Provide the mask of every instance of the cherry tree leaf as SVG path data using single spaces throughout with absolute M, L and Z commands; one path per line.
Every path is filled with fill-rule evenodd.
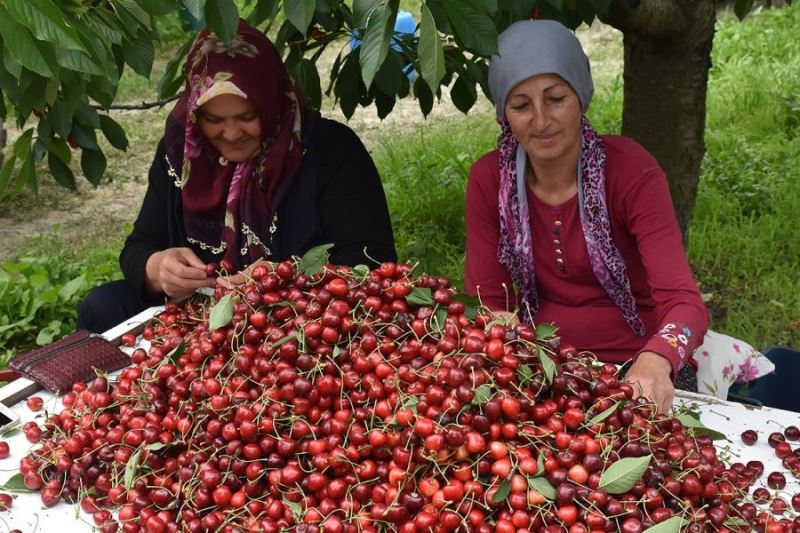
M 142 448 L 138 448 L 129 459 L 126 465 L 124 473 L 124 487 L 126 491 L 129 491 L 133 485 L 138 468 L 141 454 L 142 452 Z
M 603 421 L 616 411 L 620 403 L 620 401 L 616 402 L 610 407 L 598 414 L 591 418 L 586 424 L 587 427 L 590 427 Z
M 529 487 L 545 498 L 552 501 L 555 500 L 556 494 L 555 489 L 545 477 L 529 477 L 528 480 Z
M 520 386 L 524 387 L 530 382 L 533 377 L 534 373 L 529 365 L 520 365 L 517 370 L 517 376 L 520 382 Z
M 707 427 L 701 422 L 697 414 L 687 412 L 681 414 L 676 417 L 683 425 L 686 428 L 691 428 L 695 435 L 703 435 L 701 434 L 709 435 L 714 440 L 728 440 L 726 436 L 722 433 Z
M 291 334 L 283 337 L 279 339 L 272 344 L 272 347 L 275 348 L 289 341 L 293 340 L 297 338 L 295 334 Z
M 186 344 L 182 339 L 181 342 L 172 350 L 167 354 L 166 359 L 167 360 L 177 365 L 177 362 L 181 355 L 185 354 Z
M 21 473 L 18 473 L 10 478 L 10 479 L 0 486 L 0 491 L 6 491 L 14 493 L 25 493 L 32 492 L 24 485 L 23 476 Z
M 510 493 L 511 485 L 511 480 L 507 479 L 501 483 L 498 489 L 492 496 L 492 501 L 495 503 L 499 503 L 503 501 L 507 498 Z
M 686 521 L 681 516 L 675 516 L 657 524 L 645 530 L 644 533 L 679 533 Z
M 435 304 L 432 295 L 431 289 L 424 287 L 415 287 L 406 297 L 407 304 L 418 306 L 431 306 Z
M 298 265 L 298 269 L 309 276 L 316 274 L 329 260 L 329 251 L 334 245 L 331 243 L 327 243 L 310 249 L 300 260 Z
M 605 491 L 610 494 L 621 494 L 631 489 L 635 483 L 641 479 L 652 459 L 651 455 L 640 457 L 635 457 L 623 458 L 610 465 L 611 466 L 602 473 L 598 488 Z
M 545 352 L 542 348 L 537 346 L 537 352 L 538 358 L 542 367 L 547 383 L 552 383 L 556 370 L 556 366 L 552 359 Z
M 555 335 L 558 329 L 554 324 L 548 323 L 543 323 L 536 325 L 536 335 L 537 339 L 546 339 L 551 337 Z
M 233 315 L 233 295 L 229 294 L 225 294 L 212 308 L 209 317 L 209 330 L 212 331 L 225 326 L 229 324 Z
M 490 384 L 484 384 L 475 389 L 473 398 L 472 403 L 476 405 L 481 406 L 487 403 L 491 399 L 492 395 L 492 388 Z

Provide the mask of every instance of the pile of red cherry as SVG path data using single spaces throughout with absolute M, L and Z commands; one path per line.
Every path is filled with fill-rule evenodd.
M 617 378 L 617 368 L 559 343 L 549 329 L 503 323 L 461 301 L 446 279 L 412 273 L 410 265 L 386 263 L 374 270 L 326 266 L 315 274 L 301 263 L 284 262 L 252 269 L 249 282 L 232 291 L 217 290 L 213 305 L 204 299 L 169 305 L 141 334 L 151 347 L 132 351 L 133 364 L 112 381 L 100 376 L 89 384 L 77 383 L 63 398 L 63 411 L 24 428 L 29 441 L 40 443 L 19 465 L 25 486 L 40 491 L 43 504 L 50 506 L 64 498 L 92 514 L 99 531 L 293 531 L 313 533 L 392 531 L 559 532 L 728 531 L 800 532 L 800 495 L 787 500 L 762 488 L 747 494 L 764 469 L 757 461 L 727 467 L 719 458 L 710 436 L 684 426 L 686 418 L 657 415 L 653 406 Z M 799 434 L 795 427 L 769 437 L 787 469 L 797 475 L 800 452 L 789 445 Z M 783 474 L 771 473 L 767 484 L 776 491 L 786 486 Z M 745 431 L 744 442 L 756 439 Z

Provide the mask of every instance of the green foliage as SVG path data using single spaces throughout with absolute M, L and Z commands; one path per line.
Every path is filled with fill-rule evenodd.
M 419 262 L 419 270 L 446 276 L 459 285 L 463 282 L 464 227 L 464 206 L 466 177 L 473 162 L 482 154 L 492 149 L 497 137 L 497 127 L 492 118 L 483 113 L 460 120 L 443 124 L 433 129 L 420 129 L 419 134 L 414 136 L 406 135 L 403 144 L 388 141 L 395 136 L 387 132 L 386 141 L 374 156 L 383 180 L 400 260 Z
M 64 0 L 6 0 L 0 4 L 0 101 L 7 101 L 23 134 L 0 170 L 0 199 L 9 189 L 14 195 L 25 187 L 37 192 L 36 165 L 46 157 L 51 173 L 62 186 L 75 189 L 75 177 L 70 168 L 71 151 L 52 150 L 53 143 L 68 143 L 81 151 L 81 169 L 91 184 L 98 185 L 104 175 L 107 159 L 97 142 L 97 130 L 101 130 L 115 148 L 124 149 L 125 143 L 116 124 L 105 114 L 101 121 L 95 108 L 108 110 L 117 98 L 120 81 L 127 68 L 148 79 L 153 68 L 156 43 L 174 47 L 182 44 L 158 84 L 158 97 L 170 96 L 182 88 L 180 67 L 191 40 L 177 14 L 203 22 L 225 41 L 233 39 L 240 15 L 257 25 L 266 21 L 277 45 L 312 106 L 321 106 L 322 88 L 316 62 L 325 47 L 355 35 L 362 43 L 356 50 L 343 49 L 334 63 L 327 95 L 333 94 L 348 118 L 358 106 L 376 105 L 380 118 L 391 112 L 397 99 L 413 94 L 426 115 L 431 109 L 434 95 L 441 96 L 441 88 L 453 82 L 452 96 L 456 107 L 466 113 L 477 100 L 477 85 L 486 88 L 487 58 L 497 50 L 497 34 L 515 20 L 530 17 L 533 8 L 572 27 L 591 21 L 608 6 L 603 0 L 575 5 L 568 1 L 554 8 L 552 0 L 505 2 L 424 0 L 420 8 L 425 20 L 421 42 L 417 35 L 394 36 L 395 21 L 401 4 L 399 0 L 283 0 Z M 415 83 L 413 92 L 403 70 L 410 63 L 424 82 Z M 6 106 L 0 106 L 0 118 L 5 118 Z M 390 41 L 399 45 L 399 50 L 389 46 Z
M 77 305 L 95 285 L 120 277 L 117 259 L 120 243 L 114 243 L 113 247 L 100 247 L 97 251 L 84 254 L 66 251 L 60 239 L 55 237 L 34 245 L 35 254 L 15 261 L 6 261 L 0 265 L 0 368 L 4 367 L 8 359 L 18 352 L 48 343 L 74 330 Z
M 702 291 L 711 295 L 712 326 L 723 332 L 742 338 L 758 347 L 773 344 L 800 346 L 800 283 L 796 266 L 800 240 L 796 222 L 800 213 L 800 174 L 800 136 L 797 129 L 800 91 L 800 44 L 792 37 L 800 25 L 800 5 L 780 9 L 764 10 L 740 23 L 731 16 L 721 18 L 716 34 L 710 75 L 706 140 L 707 150 L 690 232 L 689 254 Z
M 124 133 L 111 117 L 97 114 L 95 106 L 107 109 L 115 100 L 120 77 L 126 65 L 141 76 L 149 77 L 154 57 L 154 42 L 160 38 L 153 18 L 176 9 L 179 4 L 174 0 L 158 2 L 137 2 L 133 0 L 103 0 L 98 2 L 38 0 L 8 0 L 0 4 L 0 40 L 3 52 L 0 62 L 0 97 L 10 105 L 1 107 L 5 118 L 7 108 L 11 110 L 22 133 L 13 148 L 14 157 L 7 158 L 0 174 L 0 197 L 10 188 L 14 193 L 26 186 L 36 193 L 37 187 L 36 166 L 46 155 L 51 172 L 60 184 L 69 188 L 75 188 L 74 176 L 69 166 L 72 154 L 65 146 L 67 142 L 82 150 L 81 167 L 91 183 L 98 184 L 105 169 L 105 158 L 97 143 L 97 130 L 101 130 L 114 147 L 125 149 Z

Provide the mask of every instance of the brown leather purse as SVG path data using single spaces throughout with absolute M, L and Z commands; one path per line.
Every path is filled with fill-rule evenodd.
M 69 391 L 72 384 L 78 381 L 88 381 L 96 376 L 95 368 L 105 372 L 112 372 L 131 364 L 130 357 L 103 337 L 85 330 L 79 330 L 51 344 L 16 357 L 9 362 L 8 367 L 35 381 L 50 391 L 57 394 Z

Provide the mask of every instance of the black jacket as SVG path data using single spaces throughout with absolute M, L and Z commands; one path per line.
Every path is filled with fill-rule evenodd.
M 267 259 L 278 261 L 301 255 L 314 246 L 332 242 L 331 263 L 347 265 L 364 264 L 374 266 L 375 262 L 396 261 L 395 247 L 386 200 L 377 170 L 369 154 L 354 132 L 343 124 L 320 117 L 316 119 L 308 139 L 300 168 L 278 200 L 277 215 L 277 230 L 271 245 L 272 257 Z M 187 242 L 183 226 L 180 188 L 175 185 L 175 178 L 169 175 L 164 142 L 162 138 L 149 172 L 149 183 L 140 212 L 120 254 L 120 265 L 125 278 L 144 295 L 145 263 L 152 253 L 173 247 L 191 247 L 203 262 L 218 261 L 221 257 Z M 179 175 L 183 161 L 170 161 L 172 167 Z

